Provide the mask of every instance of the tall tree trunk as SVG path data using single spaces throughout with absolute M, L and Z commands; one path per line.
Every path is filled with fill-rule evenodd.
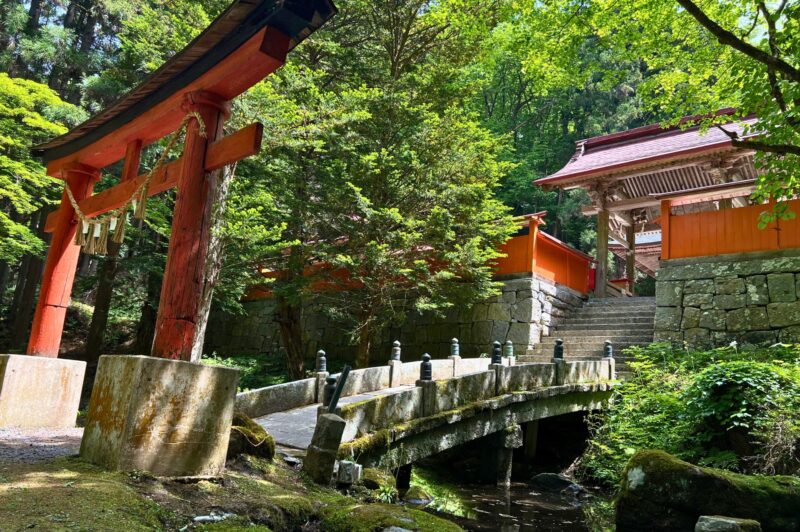
M 4 261 L 0 261 L 0 307 L 2 307 L 3 302 L 5 298 L 5 293 L 9 279 L 9 269 L 8 264 Z
M 27 277 L 26 275 L 29 265 L 31 259 L 31 255 L 25 255 L 20 262 L 20 264 L 17 270 L 15 287 L 11 302 L 8 307 L 7 316 L 8 320 L 13 323 L 22 300 L 22 295 Z
M 28 12 L 28 19 L 24 31 L 27 36 L 34 36 L 41 26 L 42 4 L 42 0 L 30 0 L 30 4 Z
M 86 344 L 86 358 L 89 368 L 96 366 L 102 351 L 114 287 L 114 282 L 118 268 L 118 256 L 121 245 L 110 240 L 108 244 L 108 253 L 102 264 L 98 279 L 93 312 Z
M 138 323 L 134 348 L 134 353 L 142 355 L 150 355 L 152 350 L 152 346 L 155 333 L 158 300 L 160 295 L 161 285 L 162 280 L 161 276 L 153 272 L 149 272 L 146 278 L 147 294 L 141 310 L 139 321 Z M 156 241 L 155 249 L 159 250 L 162 246 L 160 235 Z
M 370 367 L 370 357 L 372 344 L 373 334 L 371 326 L 365 323 L 359 332 L 358 336 L 358 340 L 356 348 L 356 353 L 355 362 L 356 368 L 362 369 Z
M 28 15 L 25 27 L 22 34 L 29 37 L 35 37 L 41 25 L 42 7 L 42 0 L 30 0 L 30 4 L 27 15 Z M 29 65 L 25 64 L 24 60 L 21 55 L 18 55 L 9 73 L 12 77 L 19 76 L 25 76 L 30 74 L 30 70 Z M 4 42 L 5 46 L 7 46 L 9 42 Z
M 286 353 L 286 364 L 289 375 L 294 380 L 305 378 L 305 355 L 303 346 L 301 325 L 302 319 L 302 308 L 297 304 L 290 302 L 285 296 L 277 295 L 276 300 L 275 320 L 278 324 L 282 342 Z
M 36 299 L 36 293 L 43 270 L 44 260 L 38 256 L 30 256 L 26 271 L 20 271 L 20 282 L 24 276 L 24 284 L 13 320 L 11 335 L 11 343 L 14 348 L 24 347 L 33 316 Z M 45 223 L 49 209 L 41 208 L 32 218 L 32 224 L 36 226 L 37 236 L 47 241 L 44 231 Z
M 206 329 L 213 299 L 213 291 L 219 279 L 225 254 L 225 241 L 222 234 L 225 221 L 225 209 L 231 182 L 235 174 L 236 165 L 234 164 L 208 176 L 212 192 L 209 200 L 212 206 L 212 214 L 210 226 L 209 248 L 206 258 L 202 296 L 195 323 L 195 335 L 190 356 L 192 362 L 200 362 L 202 356 Z

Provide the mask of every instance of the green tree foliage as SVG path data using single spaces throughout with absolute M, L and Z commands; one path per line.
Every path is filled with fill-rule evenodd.
M 683 116 L 709 114 L 730 106 L 735 107 L 739 118 L 754 114 L 759 117 L 758 138 L 740 138 L 729 130 L 734 146 L 758 152 L 757 162 L 763 169 L 756 198 L 786 199 L 800 192 L 800 175 L 797 171 L 800 153 L 800 63 L 798 59 L 800 7 L 794 2 L 767 2 L 694 0 L 637 0 L 621 3 L 607 0 L 589 2 L 557 1 L 542 4 L 525 2 L 519 20 L 531 29 L 524 64 L 526 69 L 553 83 L 570 83 L 580 86 L 597 73 L 614 77 L 621 73 L 596 61 L 585 69 L 579 60 L 583 44 L 591 38 L 598 49 L 607 51 L 620 61 L 641 61 L 648 73 L 638 90 L 646 109 L 665 117 L 666 124 L 675 123 Z M 718 127 L 731 117 L 700 120 L 705 127 Z M 776 215 L 784 215 L 785 206 L 776 210 Z
M 447 33 L 424 2 L 398 3 L 405 20 L 394 20 L 394 13 L 377 11 L 384 7 L 355 2 L 339 5 L 345 16 L 314 40 L 284 68 L 247 95 L 243 106 L 265 123 L 269 145 L 258 160 L 240 164 L 238 180 L 251 181 L 250 192 L 265 187 L 266 197 L 275 200 L 276 211 L 263 210 L 268 225 L 281 227 L 282 253 L 275 254 L 267 265 L 279 274 L 273 288 L 279 303 L 278 317 L 294 374 L 302 374 L 302 332 L 296 328 L 305 305 L 320 307 L 346 326 L 358 348 L 358 364 L 367 365 L 371 345 L 380 331 L 412 310 L 442 310 L 457 301 L 487 296 L 493 288 L 487 263 L 512 228 L 504 206 L 493 197 L 500 179 L 511 165 L 501 161 L 505 143 L 480 126 L 475 117 L 457 109 L 445 88 L 423 95 L 419 86 L 432 85 L 438 75 L 436 59 L 451 55 L 451 42 L 437 40 Z M 409 32 L 426 41 L 422 44 L 399 42 L 387 28 L 409 24 Z M 348 44 L 356 39 L 358 56 Z M 354 29 L 355 19 L 365 25 Z
M 25 254 L 40 254 L 43 250 L 44 244 L 31 229 L 27 223 L 31 215 L 42 207 L 49 206 L 59 197 L 60 186 L 54 179 L 47 177 L 40 162 L 31 156 L 30 151 L 32 146 L 49 138 L 64 133 L 68 128 L 63 124 L 75 124 L 84 114 L 77 108 L 62 101 L 54 91 L 36 82 L 11 77 L 0 72 L 0 203 L 5 207 L 0 210 L 0 260 L 10 263 L 16 262 Z

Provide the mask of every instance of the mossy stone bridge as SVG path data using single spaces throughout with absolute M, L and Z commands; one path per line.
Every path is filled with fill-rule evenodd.
M 469 442 L 486 437 L 495 453 L 499 483 L 509 482 L 512 450 L 531 437 L 535 438 L 537 420 L 576 412 L 600 410 L 605 407 L 614 387 L 615 363 L 612 357 L 571 362 L 559 358 L 547 363 L 514 364 L 514 357 L 463 359 L 457 355 L 446 359 L 406 363 L 391 359 L 387 365 L 352 371 L 348 375 L 333 414 L 322 403 L 325 398 L 325 381 L 340 377 L 323 371 L 308 379 L 242 393 L 237 396 L 237 407 L 271 432 L 278 444 L 307 451 L 306 470 L 324 484 L 329 481 L 336 459 L 354 461 L 368 467 L 382 466 L 395 470 L 409 469 L 412 463 Z

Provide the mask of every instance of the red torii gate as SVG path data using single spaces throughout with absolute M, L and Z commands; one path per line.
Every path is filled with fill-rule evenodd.
M 195 118 L 188 123 L 182 157 L 160 168 L 151 178 L 147 195 L 157 194 L 174 187 L 178 188 L 152 354 L 163 358 L 189 360 L 196 329 L 195 320 L 202 294 L 211 212 L 209 194 L 214 171 L 259 151 L 263 127 L 257 123 L 222 138 L 222 128 L 230 112 L 229 102 L 282 65 L 288 52 L 335 14 L 335 8 L 329 0 L 238 0 L 185 49 L 117 103 L 69 133 L 35 149 L 47 163 L 47 175 L 65 180 L 85 217 L 94 217 L 123 206 L 147 177 L 138 173 L 142 148 L 174 132 L 189 113 L 199 113 L 207 132 L 205 139 L 200 133 L 200 125 Z M 52 236 L 27 351 L 29 355 L 57 358 L 80 249 L 74 242 L 78 221 L 65 191 L 59 209 L 47 218 L 46 229 Z M 102 168 L 125 158 L 119 184 L 93 196 L 92 191 Z

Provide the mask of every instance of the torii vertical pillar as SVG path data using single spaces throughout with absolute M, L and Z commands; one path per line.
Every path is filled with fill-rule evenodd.
M 53 233 L 43 273 L 41 286 L 27 351 L 31 355 L 55 358 L 58 354 L 65 319 L 80 253 L 80 247 L 75 244 L 74 240 L 78 227 L 74 211 L 64 190 L 58 214 L 57 224 Z M 65 185 L 70 187 L 76 202 L 92 195 L 94 185 L 99 178 L 99 170 L 80 164 L 74 164 L 64 169 Z
M 207 138 L 201 137 L 201 125 L 196 118 L 191 119 L 187 127 L 166 266 L 160 299 L 152 356 L 104 356 L 100 359 L 81 446 L 81 457 L 88 461 L 115 470 L 145 470 L 158 476 L 219 476 L 224 469 L 238 382 L 238 370 L 191 363 L 192 346 L 198 331 L 196 319 L 205 287 L 205 272 L 214 197 L 215 174 L 205 172 L 208 145 L 216 140 L 229 113 L 229 103 L 208 92 L 191 92 L 184 97 L 183 112 L 198 113 L 206 130 Z
M 229 103 L 212 94 L 204 92 L 188 93 L 184 101 L 184 112 L 198 112 L 206 127 L 207 139 L 200 136 L 200 124 L 195 120 L 191 120 L 187 128 L 182 167 L 178 183 L 178 194 L 174 209 L 171 234 L 159 305 L 152 355 L 161 358 L 189 361 L 194 343 L 198 332 L 196 320 L 204 290 L 206 261 L 212 218 L 213 199 L 211 174 L 205 174 L 205 158 L 208 145 L 220 136 L 224 122 L 229 114 Z
M 27 351 L 27 355 L 0 355 L 0 427 L 43 428 L 71 427 L 75 425 L 86 366 L 86 362 L 58 359 L 59 347 L 80 252 L 74 240 L 78 226 L 73 209 L 65 191 L 57 215 L 57 221 L 48 252 Z M 64 178 L 77 202 L 90 195 L 99 176 L 98 169 L 79 164 L 73 164 L 64 168 Z

